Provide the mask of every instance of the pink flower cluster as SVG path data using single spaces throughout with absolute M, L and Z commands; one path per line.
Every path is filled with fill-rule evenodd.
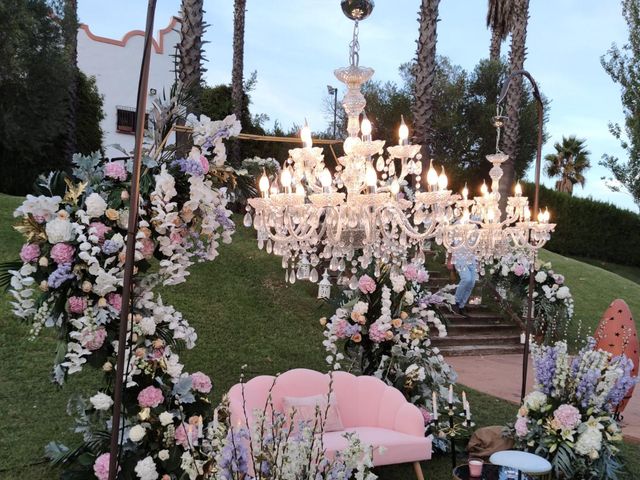
M 64 264 L 71 263 L 74 257 L 75 251 L 74 247 L 66 243 L 56 243 L 52 248 L 50 254 L 51 258 L 59 265 Z
M 425 426 L 429 424 L 430 423 L 432 419 L 432 415 L 431 414 L 427 409 L 423 407 L 419 407 L 419 409 L 422 415 L 424 422 Z
M 106 297 L 107 303 L 117 310 L 120 311 L 122 306 L 122 298 L 120 294 L 116 293 L 109 293 Z
M 567 404 L 563 404 L 556 409 L 554 413 L 554 419 L 565 429 L 573 430 L 575 428 L 581 423 L 581 415 L 578 409 L 571 405 Z
M 124 161 L 120 160 L 121 161 L 114 161 L 107 163 L 104 167 L 104 172 L 105 176 L 111 178 L 122 181 L 126 180 L 127 176 L 127 173 Z
M 176 444 L 180 445 L 187 450 L 191 444 L 192 446 L 197 442 L 198 436 L 198 427 L 195 425 L 183 423 L 175 429 L 175 438 Z
M 212 388 L 212 384 L 210 378 L 205 374 L 201 372 L 195 372 L 191 374 L 192 388 L 197 391 L 205 394 L 210 392 Z
M 375 322 L 370 326 L 368 334 L 371 340 L 376 343 L 380 343 L 386 340 L 386 331 L 381 329 L 381 322 Z
M 139 249 L 141 253 L 145 259 L 149 259 L 153 256 L 155 249 L 155 244 L 152 239 L 146 238 L 140 239 L 140 249 Z
M 519 264 L 516 264 L 513 270 L 514 274 L 517 276 L 522 276 L 525 274 L 526 270 L 524 266 L 522 264 L 518 263 Z
M 101 222 L 92 222 L 90 225 L 91 233 L 97 237 L 100 244 L 104 242 L 106 234 L 111 231 L 111 228 L 107 226 Z
M 110 453 L 106 452 L 98 456 L 94 464 L 93 469 L 95 476 L 100 480 L 108 480 L 109 476 L 109 469 Z
M 102 346 L 107 335 L 106 329 L 102 327 L 95 329 L 88 327 L 81 331 L 79 339 L 82 346 L 83 346 L 89 350 L 93 351 L 98 349 Z
M 22 246 L 19 256 L 24 263 L 29 263 L 37 259 L 40 255 L 40 248 L 38 244 L 30 243 Z
M 140 406 L 145 407 L 149 407 L 153 408 L 163 403 L 164 397 L 160 389 L 152 386 L 148 386 L 139 392 L 137 399 Z
M 68 309 L 70 313 L 77 314 L 82 314 L 87 308 L 87 301 L 86 297 L 72 296 L 68 298 Z
M 429 278 L 428 272 L 425 269 L 414 264 L 410 264 L 405 267 L 403 271 L 404 275 L 407 280 L 416 282 L 421 283 L 427 282 Z
M 359 288 L 362 293 L 367 294 L 373 293 L 376 289 L 376 283 L 374 279 L 366 274 L 359 278 L 358 283 Z
M 521 437 L 525 437 L 528 433 L 529 432 L 527 424 L 528 423 L 528 419 L 527 417 L 519 416 L 516 421 L 514 426 L 516 433 L 517 436 Z
M 349 323 L 344 319 L 340 319 L 333 323 L 332 328 L 332 333 L 339 338 L 346 338 L 349 327 Z

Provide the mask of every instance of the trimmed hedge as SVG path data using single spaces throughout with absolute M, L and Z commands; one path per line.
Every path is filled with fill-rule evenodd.
M 545 248 L 563 255 L 588 257 L 600 260 L 626 265 L 640 266 L 640 215 L 617 207 L 611 204 L 591 199 L 579 198 L 540 186 L 540 206 L 548 208 L 551 214 L 551 222 L 557 224 L 555 230 Z M 527 184 L 525 190 L 532 206 L 534 188 L 533 184 Z

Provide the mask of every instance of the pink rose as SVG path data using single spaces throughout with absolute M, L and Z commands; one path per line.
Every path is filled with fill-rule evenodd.
M 376 289 L 376 283 L 371 277 L 367 275 L 363 275 L 358 281 L 358 286 L 361 292 L 366 294 L 373 293 Z
M 87 301 L 86 297 L 72 296 L 68 298 L 68 309 L 70 313 L 79 314 L 83 314 L 87 307 Z
M 424 422 L 425 426 L 429 424 L 430 423 L 432 419 L 432 415 L 431 414 L 427 409 L 423 407 L 419 407 L 419 409 L 422 415 Z
M 164 397 L 160 389 L 152 386 L 150 386 L 140 391 L 137 397 L 139 405 L 143 407 L 156 407 L 164 402 Z
M 71 263 L 73 259 L 75 252 L 75 248 L 67 243 L 56 243 L 52 248 L 50 253 L 51 257 L 58 265 Z
M 106 297 L 108 304 L 112 306 L 115 310 L 120 311 L 122 307 L 122 298 L 120 294 L 116 293 L 109 293 Z
M 124 160 L 114 161 L 107 163 L 104 167 L 104 172 L 105 176 L 111 178 L 122 181 L 126 180 L 127 176 L 127 173 Z
M 79 338 L 81 345 L 91 351 L 94 351 L 98 349 L 102 346 L 107 335 L 106 329 L 102 327 L 95 329 L 88 327 L 80 331 L 80 336 Z
M 40 255 L 40 248 L 38 244 L 30 243 L 22 246 L 20 253 L 21 260 L 25 263 L 29 263 L 37 259 Z M 58 245 L 60 244 L 55 244 Z
M 571 405 L 563 404 L 556 409 L 554 413 L 554 419 L 565 429 L 573 430 L 575 428 L 581 423 L 581 415 L 578 409 Z
M 198 438 L 198 427 L 195 425 L 183 423 L 175 429 L 175 438 L 176 444 L 181 445 L 183 448 L 188 449 L 190 444 L 192 447 L 196 442 Z
M 210 167 L 209 162 L 205 156 L 203 155 L 202 154 L 199 158 L 199 161 L 202 168 L 204 174 L 208 173 Z
M 109 476 L 109 469 L 110 453 L 106 452 L 98 456 L 93 466 L 93 470 L 96 477 L 100 480 L 108 480 Z M 120 471 L 120 468 L 117 469 Z
M 524 275 L 525 271 L 525 267 L 521 264 L 516 264 L 513 271 L 516 276 L 520 276 Z
M 153 257 L 153 254 L 155 250 L 155 245 L 152 239 L 147 238 L 143 238 L 139 240 L 141 246 L 139 250 L 145 259 L 149 259 Z
M 210 378 L 205 374 L 201 372 L 196 372 L 191 374 L 192 386 L 193 389 L 201 393 L 205 393 L 205 394 L 210 392 L 212 388 L 212 384 Z
M 92 222 L 90 225 L 90 233 L 95 234 L 98 239 L 98 241 L 101 245 L 104 241 L 105 235 L 112 230 L 112 229 L 101 222 Z
M 525 437 L 528 433 L 529 432 L 527 424 L 528 424 L 528 418 L 526 417 L 519 416 L 516 421 L 514 426 L 517 436 L 521 437 Z

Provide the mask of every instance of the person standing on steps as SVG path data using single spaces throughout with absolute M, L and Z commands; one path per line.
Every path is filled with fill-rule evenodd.
M 447 258 L 447 268 L 452 271 L 454 267 L 459 277 L 459 282 L 455 294 L 455 299 L 456 303 L 453 307 L 453 312 L 466 316 L 465 308 L 475 285 L 477 278 L 477 260 L 473 252 L 465 246 L 463 246 L 454 250 L 453 254 L 450 253 Z

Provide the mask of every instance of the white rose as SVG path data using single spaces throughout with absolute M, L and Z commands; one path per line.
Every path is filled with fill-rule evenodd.
M 557 289 L 556 296 L 557 298 L 562 300 L 571 297 L 570 289 L 565 286 L 563 286 Z
M 148 456 L 142 460 L 138 461 L 136 465 L 135 470 L 137 477 L 141 480 L 157 480 L 159 475 L 156 469 L 156 465 L 152 458 L 153 457 Z
M 172 423 L 173 423 L 174 415 L 166 411 L 164 412 L 163 412 L 159 415 L 159 419 L 161 423 L 162 426 L 167 426 Z
M 163 449 L 158 452 L 158 458 L 163 461 L 167 460 L 168 459 L 170 455 L 168 450 L 167 449 Z
M 145 317 L 140 320 L 139 325 L 140 329 L 144 335 L 152 335 L 155 333 L 156 329 L 156 324 L 153 318 L 147 317 Z
M 539 271 L 535 276 L 535 280 L 539 283 L 541 283 L 545 282 L 547 278 L 547 274 L 543 271 Z
M 533 391 L 526 396 L 524 400 L 524 405 L 527 409 L 536 411 L 543 407 L 547 402 L 547 397 L 544 393 L 537 391 Z
M 136 425 L 130 429 L 129 433 L 129 437 L 133 442 L 137 442 L 141 441 L 144 437 L 146 433 L 146 432 L 145 428 L 140 425 Z
M 96 410 L 109 410 L 113 404 L 111 397 L 101 392 L 100 392 L 90 398 L 90 402 Z
M 107 207 L 106 201 L 97 193 L 92 193 L 85 201 L 85 208 L 88 215 L 92 218 L 99 217 L 103 215 Z
M 73 230 L 71 221 L 59 218 L 55 218 L 46 224 L 46 233 L 49 243 L 55 244 L 69 241 L 73 239 Z

